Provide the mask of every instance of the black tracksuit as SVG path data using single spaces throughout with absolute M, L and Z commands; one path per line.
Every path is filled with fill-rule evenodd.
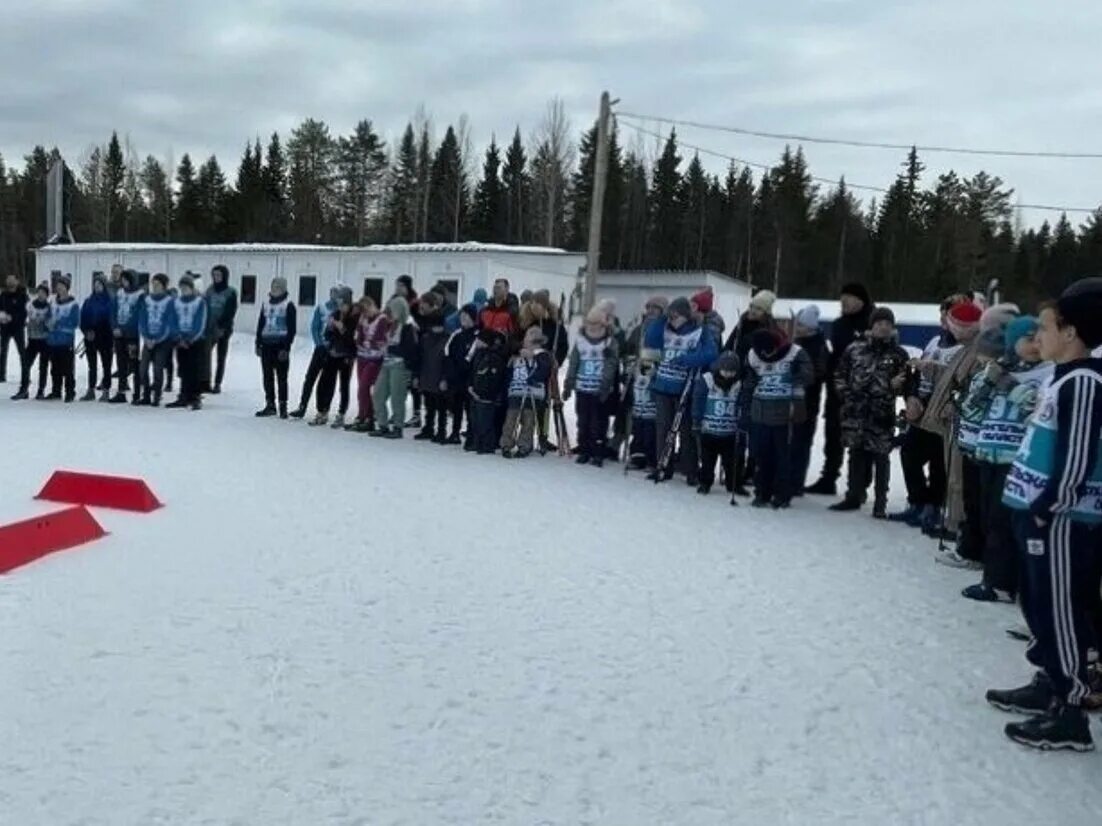
M 469 388 L 471 371 L 471 364 L 468 358 L 472 345 L 477 337 L 478 333 L 476 328 L 472 327 L 468 329 L 460 329 L 451 334 L 445 347 L 444 374 L 448 389 L 447 395 L 452 421 L 451 437 L 457 437 L 461 432 L 465 414 L 469 414 L 470 404 Z
M 317 397 L 318 414 L 328 415 L 339 378 L 340 389 L 338 413 L 342 418 L 347 412 L 349 401 L 349 389 L 351 373 L 356 351 L 355 335 L 358 319 L 354 313 L 338 311 L 330 321 L 343 323 L 343 331 L 327 324 L 324 334 L 326 358 L 318 384 Z
M 503 335 L 491 330 L 486 330 L 479 334 L 479 339 L 485 344 L 472 354 L 469 391 L 470 401 L 470 420 L 467 443 L 468 448 L 482 454 L 492 453 L 496 450 L 500 437 L 500 431 L 497 424 L 498 410 L 504 411 L 503 397 L 508 369 L 507 343 Z
M 256 335 L 256 348 L 261 361 L 264 392 L 267 406 L 274 407 L 277 399 L 277 388 L 279 405 L 285 406 L 288 398 L 288 377 L 290 358 L 290 350 L 296 337 L 296 309 L 286 293 L 279 300 L 272 303 L 288 302 L 286 313 L 286 333 L 276 338 L 264 336 L 265 326 L 265 316 L 263 308 L 259 314 Z
M 7 380 L 7 361 L 10 343 L 14 341 L 19 360 L 21 374 L 26 355 L 26 306 L 28 299 L 26 291 L 20 286 L 13 291 L 5 289 L 0 294 L 0 311 L 9 316 L 9 321 L 0 325 L 0 383 Z

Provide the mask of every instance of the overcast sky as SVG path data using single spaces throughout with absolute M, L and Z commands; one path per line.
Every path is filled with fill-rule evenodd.
M 366 116 L 392 141 L 421 104 L 442 129 L 466 112 L 480 149 L 493 133 L 506 140 L 517 123 L 526 133 L 539 121 L 549 97 L 562 97 L 578 131 L 593 121 L 600 91 L 607 87 L 628 111 L 774 131 L 868 140 L 1031 150 L 1102 151 L 1102 98 L 1098 51 L 1102 36 L 1102 3 L 1097 0 L 786 0 L 777 3 L 746 0 L 463 0 L 0 0 L 0 150 L 10 165 L 37 143 L 59 146 L 73 167 L 87 147 L 118 129 L 144 157 L 218 156 L 231 179 L 247 137 L 288 131 L 305 116 L 320 117 L 341 133 Z M 930 175 L 952 168 L 969 175 L 982 166 L 1014 186 L 1023 202 L 1092 207 L 1102 201 L 1102 160 L 973 158 L 932 153 L 924 157 Z M 805 146 L 815 176 L 881 186 L 889 184 L 902 158 L 898 152 Z M 784 143 L 684 128 L 683 140 L 726 154 L 771 164 Z

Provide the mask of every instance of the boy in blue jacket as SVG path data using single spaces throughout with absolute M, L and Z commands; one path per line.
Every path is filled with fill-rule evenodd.
M 733 352 L 725 352 L 717 359 L 711 370 L 696 380 L 693 396 L 692 415 L 693 431 L 698 439 L 701 457 L 698 493 L 708 495 L 715 481 L 716 458 L 721 459 L 727 491 L 733 494 L 735 486 L 735 450 L 738 437 L 739 360 Z
M 690 378 L 710 366 L 718 354 L 717 345 L 713 337 L 694 321 L 690 303 L 687 298 L 681 297 L 671 302 L 664 317 L 652 321 L 646 330 L 642 357 L 657 361 L 657 366 L 650 389 L 656 404 L 656 441 L 660 454 L 664 450 L 676 413 L 680 406 L 687 404 L 686 387 L 691 391 Z M 697 448 L 691 432 L 691 416 L 689 410 L 683 410 L 679 432 L 681 446 L 680 455 L 681 471 L 690 485 L 697 486 Z M 650 477 L 654 481 L 668 480 L 674 473 L 668 456 L 667 465 L 660 480 L 657 469 Z
M 1091 351 L 1102 344 L 1102 278 L 1087 278 L 1072 284 L 1055 304 L 1042 309 L 1037 337 L 1040 359 L 1056 364 L 1052 381 L 1045 386 L 1006 481 L 1002 500 L 1012 511 L 1022 566 L 1020 593 L 1023 614 L 1032 636 L 1026 659 L 1040 670 L 1029 685 L 1008 691 L 989 690 L 986 700 L 1002 710 L 1035 715 L 1026 720 L 1005 726 L 1007 737 L 1030 748 L 1091 751 L 1094 747 L 1084 703 L 1091 693 L 1087 650 L 1098 641 L 1090 619 L 1099 598 L 1102 515 L 1102 359 L 1091 357 Z
M 109 399 L 112 404 L 127 403 L 126 395 L 129 391 L 132 383 L 135 396 L 140 395 L 140 385 L 138 373 L 140 358 L 140 336 L 138 326 L 141 300 L 144 294 L 139 285 L 135 270 L 126 269 L 121 272 L 119 278 L 119 286 L 114 295 L 112 320 L 115 357 L 118 368 L 118 386 L 116 394 Z
M 340 291 L 340 287 L 334 286 L 329 293 L 329 300 L 316 306 L 311 318 L 310 333 L 314 348 L 307 369 L 303 384 L 298 408 L 290 413 L 290 418 L 303 419 L 307 412 L 310 398 L 314 391 L 317 382 L 328 361 L 328 347 L 325 336 L 329 320 L 337 310 Z
M 65 403 L 71 403 L 75 398 L 74 351 L 75 334 L 80 321 L 80 309 L 75 299 L 70 295 L 71 281 L 69 274 L 57 277 L 54 290 L 55 297 L 47 324 L 47 345 L 50 355 L 52 389 L 48 399 L 54 400 L 62 398 L 63 388 Z
M 205 299 L 196 292 L 193 276 L 186 274 L 179 279 L 178 296 L 173 299 L 173 312 L 176 321 L 175 346 L 179 363 L 180 392 L 176 400 L 165 407 L 170 408 L 189 408 L 193 410 L 201 410 L 201 379 L 202 363 L 206 355 L 204 343 L 207 327 L 207 307 Z
M 92 293 L 82 304 L 80 316 L 80 326 L 83 336 L 86 356 L 88 363 L 89 386 L 81 401 L 94 401 L 96 389 L 102 391 L 101 401 L 107 401 L 109 397 L 113 348 L 112 307 L 111 297 L 107 290 L 106 277 L 101 273 L 95 273 L 92 282 Z M 103 375 L 102 381 L 98 381 L 98 365 L 102 363 Z
M 158 272 L 151 279 L 149 293 L 143 297 L 139 305 L 139 320 L 138 324 L 142 345 L 140 368 L 140 383 L 141 393 L 135 393 L 133 405 L 159 406 L 161 398 L 165 370 L 172 357 L 173 340 L 175 335 L 175 316 L 172 297 L 167 292 L 168 276 Z M 153 368 L 153 382 L 151 386 L 149 373 L 151 363 Z

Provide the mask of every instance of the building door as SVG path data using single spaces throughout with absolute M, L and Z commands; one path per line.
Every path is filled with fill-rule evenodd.
M 384 278 L 375 276 L 365 276 L 363 282 L 363 294 L 371 298 L 380 309 L 384 307 L 383 302 Z

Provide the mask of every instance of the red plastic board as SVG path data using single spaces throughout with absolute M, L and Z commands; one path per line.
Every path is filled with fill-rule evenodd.
M 105 532 L 85 506 L 78 506 L 23 521 L 0 526 L 0 574 L 4 574 L 54 552 L 70 549 L 105 536 Z
M 141 479 L 56 470 L 36 498 L 43 500 L 148 513 L 162 506 L 145 481 Z

